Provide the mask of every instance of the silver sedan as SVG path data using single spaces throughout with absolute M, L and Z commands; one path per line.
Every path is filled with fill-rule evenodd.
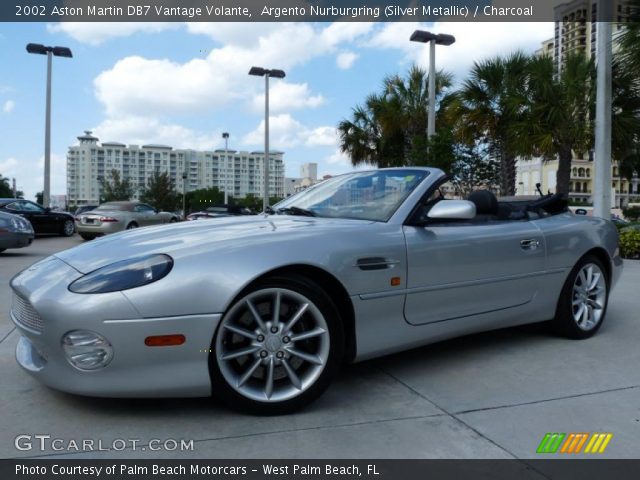
M 622 272 L 617 230 L 609 220 L 571 215 L 561 194 L 523 202 L 500 203 L 490 191 L 476 191 L 466 200 L 446 199 L 440 188 L 448 179 L 439 169 L 401 168 L 357 172 L 334 177 L 269 209 L 262 215 L 221 218 L 214 222 L 185 222 L 170 228 L 162 226 L 119 233 L 51 256 L 18 274 L 10 283 L 14 293 L 11 316 L 21 335 L 15 358 L 27 372 L 49 387 L 78 394 L 113 397 L 218 396 L 236 408 L 262 413 L 286 413 L 308 404 L 325 390 L 343 362 L 359 361 L 470 333 L 548 320 L 557 333 L 580 340 L 595 335 L 605 319 L 609 294 Z
M 126 201 L 115 201 L 105 203 L 92 210 L 76 216 L 76 228 L 81 237 L 85 240 L 91 240 L 99 236 L 145 226 L 177 222 L 178 215 L 168 212 L 162 212 L 145 203 Z
M 34 239 L 34 231 L 30 222 L 21 216 L 0 212 L 0 253 L 8 249 L 28 247 Z

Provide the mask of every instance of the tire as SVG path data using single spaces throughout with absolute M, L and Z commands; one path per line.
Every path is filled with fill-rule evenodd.
M 213 339 L 209 361 L 209 367 L 214 395 L 233 408 L 258 415 L 275 415 L 291 413 L 309 404 L 324 392 L 339 369 L 344 355 L 344 339 L 343 324 L 338 311 L 331 299 L 320 286 L 301 276 L 293 275 L 285 277 L 273 277 L 261 281 L 240 295 L 222 318 Z M 274 323 L 276 310 L 280 315 Z
M 126 230 L 138 228 L 138 224 L 135 222 L 131 222 L 126 226 Z
M 169 223 L 175 223 L 177 222 L 177 218 L 175 217 L 173 217 L 171 218 Z
M 594 335 L 600 328 L 605 318 L 607 309 L 610 284 L 606 269 L 600 259 L 592 255 L 587 255 L 578 262 L 571 271 L 563 287 L 558 304 L 555 317 L 552 321 L 552 327 L 557 333 L 572 339 L 586 339 Z M 583 283 L 588 287 L 585 291 Z
M 83 240 L 88 241 L 92 240 L 96 238 L 96 235 L 87 234 L 79 233 L 80 236 Z
M 61 234 L 62 236 L 69 237 L 73 236 L 75 233 L 75 225 L 73 220 L 65 220 L 62 227 Z

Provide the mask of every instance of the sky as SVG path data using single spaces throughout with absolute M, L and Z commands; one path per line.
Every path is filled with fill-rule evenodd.
M 379 91 L 383 80 L 388 75 L 405 74 L 414 62 L 426 69 L 429 55 L 424 45 L 408 41 L 411 34 L 417 28 L 455 35 L 457 42 L 449 47 L 437 47 L 436 67 L 453 73 L 457 82 L 462 82 L 475 61 L 520 49 L 528 53 L 537 50 L 541 42 L 553 36 L 553 23 L 373 23 L 351 22 L 322 23 L 4 23 L 0 24 L 0 175 L 16 178 L 17 186 L 32 201 L 43 186 L 46 57 L 26 54 L 25 45 L 30 42 L 66 46 L 73 51 L 73 59 L 54 58 L 52 93 L 52 194 L 66 194 L 66 152 L 84 130 L 91 130 L 102 141 L 116 141 L 128 144 L 160 143 L 179 148 L 208 149 L 225 148 L 221 132 L 230 132 L 229 148 L 236 150 L 264 150 L 264 80 L 247 74 L 251 66 L 285 69 L 286 79 L 270 79 L 270 149 L 283 151 L 287 177 L 299 177 L 301 163 L 317 162 L 319 175 L 343 173 L 352 169 L 349 159 L 339 151 L 335 126 L 371 93 Z

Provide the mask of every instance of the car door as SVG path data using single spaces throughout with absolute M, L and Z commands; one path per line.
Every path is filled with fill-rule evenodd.
M 25 200 L 18 200 L 4 207 L 11 213 L 18 214 L 28 219 L 32 225 L 36 234 L 51 233 L 51 228 L 48 217 L 45 212 L 44 208 L 32 202 Z
M 161 222 L 157 221 L 158 216 L 154 208 L 147 204 L 138 204 L 136 207 L 136 212 L 138 212 L 140 219 L 140 226 L 144 226 L 153 225 Z
M 543 233 L 529 220 L 480 221 L 478 222 L 450 222 L 430 223 L 424 226 L 403 226 L 407 250 L 408 271 L 407 294 L 405 305 L 405 318 L 407 322 L 417 325 L 456 319 L 499 310 L 515 308 L 525 305 L 536 296 L 545 266 L 545 246 Z

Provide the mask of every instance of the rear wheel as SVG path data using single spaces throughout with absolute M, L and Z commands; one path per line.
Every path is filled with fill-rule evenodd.
M 600 259 L 591 255 L 582 258 L 574 267 L 570 273 L 564 285 L 558 305 L 556 315 L 552 323 L 555 330 L 562 335 L 575 339 L 584 339 L 593 336 L 601 326 L 604 320 L 608 304 L 609 282 L 604 265 Z
M 88 241 L 92 240 L 96 238 L 96 235 L 86 234 L 81 233 L 79 234 L 83 240 Z
M 138 224 L 134 222 L 132 222 L 128 224 L 126 228 L 127 230 L 132 229 L 138 228 Z
M 62 228 L 61 235 L 68 237 L 72 236 L 75 232 L 75 225 L 73 220 L 67 220 L 64 221 Z
M 262 281 L 239 298 L 226 313 L 220 323 L 213 342 L 210 358 L 210 368 L 213 392 L 232 407 L 260 414 L 277 414 L 290 413 L 312 402 L 326 389 L 339 368 L 344 352 L 344 334 L 339 314 L 334 304 L 321 287 L 303 277 L 293 276 L 288 278 L 276 277 Z

